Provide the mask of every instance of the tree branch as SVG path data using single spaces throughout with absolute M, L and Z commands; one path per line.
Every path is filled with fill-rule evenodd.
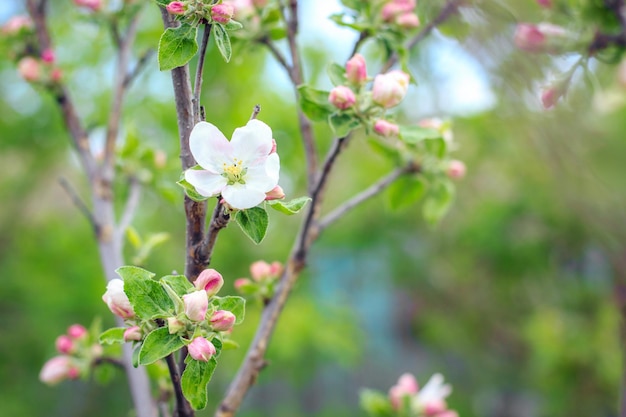
M 149 49 L 143 53 L 140 57 L 138 61 L 132 71 L 126 74 L 123 85 L 123 89 L 128 89 L 134 80 L 138 77 L 145 66 L 149 61 L 155 53 L 155 49 Z
M 174 358 L 174 354 L 173 353 L 166 356 L 166 361 L 169 371 L 172 384 L 173 384 L 176 401 L 176 410 L 175 415 L 178 417 L 193 417 L 194 413 L 184 395 L 182 391 L 181 380 L 181 375 L 179 372 L 178 367 Z
M 99 226 L 91 211 L 72 186 L 66 178 L 60 177 L 58 180 L 59 183 L 69 196 L 73 203 L 84 216 L 85 216 L 92 226 L 96 235 L 99 233 L 98 230 Z
M 199 51 L 199 55 L 194 86 L 194 94 L 192 100 L 194 108 L 194 113 L 195 117 L 194 122 L 197 123 L 201 120 L 200 113 L 200 98 L 203 78 L 202 77 L 207 48 L 211 30 L 211 24 L 204 24 L 201 45 Z
M 141 194 L 141 183 L 134 177 L 129 177 L 129 194 L 117 228 L 117 234 L 116 239 L 118 239 L 119 244 L 122 248 L 123 237 L 126 230 L 130 225 L 132 221 L 137 208 L 138 207 Z

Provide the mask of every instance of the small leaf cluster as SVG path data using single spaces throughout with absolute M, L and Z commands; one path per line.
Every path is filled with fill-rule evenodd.
M 228 339 L 228 333 L 214 330 L 209 320 L 213 312 L 220 310 L 230 311 L 236 318 L 235 324 L 243 323 L 245 312 L 245 300 L 237 296 L 209 296 L 209 307 L 206 315 L 207 319 L 200 322 L 190 320 L 185 314 L 183 296 L 197 290 L 183 275 L 169 275 L 156 279 L 155 274 L 136 266 L 123 266 L 116 271 L 124 281 L 124 291 L 135 313 L 134 317 L 125 320 L 127 327 L 112 328 L 102 333 L 99 340 L 104 344 L 123 343 L 129 329 L 138 327 L 139 339 L 134 341 L 133 366 L 148 365 L 160 360 L 190 344 L 195 337 L 203 337 L 214 345 L 216 352 L 207 362 L 197 361 L 187 356 L 187 365 L 181 379 L 183 392 L 188 400 L 196 410 L 206 407 L 206 385 L 210 380 L 217 363 L 217 359 L 223 348 L 236 347 L 236 344 Z

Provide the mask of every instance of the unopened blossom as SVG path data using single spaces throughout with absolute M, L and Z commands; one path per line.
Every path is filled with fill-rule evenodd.
M 167 12 L 174 15 L 181 15 L 185 13 L 186 9 L 186 4 L 181 1 L 174 1 L 169 3 L 166 7 Z
M 236 290 L 240 290 L 245 287 L 252 285 L 252 281 L 250 279 L 246 278 L 240 278 L 235 280 L 233 285 Z
M 271 265 L 263 260 L 253 262 L 250 266 L 250 271 L 252 279 L 258 282 L 263 280 L 269 276 L 271 272 Z
M 399 134 L 399 125 L 395 124 L 382 119 L 376 121 L 373 128 L 375 132 L 384 137 L 387 138 L 397 137 Z
M 168 330 L 169 334 L 175 334 L 184 329 L 185 327 L 185 323 L 180 320 L 176 317 L 168 317 L 167 321 L 168 323 Z
M 357 53 L 352 58 L 347 61 L 346 66 L 346 77 L 349 82 L 356 85 L 360 85 L 366 81 L 367 77 L 366 61 L 362 55 Z
M 50 75 L 50 80 L 54 82 L 59 82 L 61 79 L 63 74 L 61 70 L 58 68 L 53 68 Z
M 537 0 L 537 3 L 542 7 L 547 8 L 551 8 L 552 6 L 552 0 Z
M 439 118 L 427 118 L 419 121 L 418 124 L 420 127 L 434 129 L 438 131 L 442 136 L 445 142 L 449 145 L 453 143 L 454 139 L 453 132 L 451 128 L 451 124 L 449 122 L 445 122 Z
M 430 402 L 424 406 L 423 413 L 428 417 L 440 417 L 443 413 L 447 411 L 447 403 L 442 399 L 438 400 L 434 400 Z
M 349 88 L 345 86 L 337 86 L 330 91 L 328 100 L 332 105 L 341 110 L 345 110 L 353 106 L 356 102 L 356 98 L 354 92 Z
M 399 70 L 395 70 L 384 74 L 380 74 L 375 77 L 372 89 L 372 98 L 374 102 L 385 108 L 390 108 L 399 104 L 407 93 L 410 80 L 410 76 L 404 72 Z
M 39 379 L 44 383 L 50 385 L 54 385 L 66 379 L 76 379 L 79 375 L 79 370 L 73 362 L 73 360 L 70 356 L 63 355 L 59 356 L 56 356 L 47 361 L 42 368 L 39 375 Z
M 53 50 L 51 49 L 47 49 L 42 52 L 41 57 L 42 61 L 48 63 L 53 63 L 55 60 L 55 55 Z
M 111 312 L 120 317 L 126 319 L 134 317 L 135 313 L 133 308 L 124 290 L 124 283 L 121 279 L 115 278 L 110 281 L 107 285 L 107 289 L 102 298 L 109 308 Z
M 208 297 L 212 296 L 218 293 L 223 285 L 224 281 L 222 276 L 219 272 L 214 269 L 204 269 L 199 275 L 193 283 L 197 290 L 204 290 Z
M 188 318 L 194 321 L 200 322 L 205 320 L 208 307 L 208 299 L 207 294 L 204 290 L 200 290 L 189 294 L 183 295 L 184 311 Z
M 190 169 L 185 172 L 185 180 L 193 185 L 198 193 L 207 197 L 221 195 L 223 199 L 230 207 L 241 210 L 253 207 L 265 200 L 266 194 L 278 184 L 280 165 L 278 153 L 270 153 L 272 149 L 272 131 L 270 127 L 257 119 L 252 119 L 243 127 L 235 129 L 232 140 L 228 141 L 217 127 L 207 122 L 200 122 L 193 129 L 190 136 L 190 148 L 195 159 L 203 170 Z
M 514 36 L 514 40 L 515 44 L 518 48 L 528 52 L 543 53 L 555 52 L 562 48 L 568 37 L 568 32 L 562 27 L 552 24 L 543 22 L 538 24 L 522 23 L 518 24 Z
M 233 326 L 236 320 L 236 316 L 232 312 L 225 310 L 216 310 L 212 315 L 209 320 L 212 326 L 215 331 L 225 331 L 230 330 Z
M 413 12 L 416 6 L 416 0 L 391 0 L 383 6 L 381 12 L 381 16 L 384 21 L 389 22 L 393 21 L 399 15 L 410 12 Z
M 123 338 L 125 342 L 134 341 L 140 341 L 142 338 L 142 332 L 139 326 L 132 326 L 124 330 L 123 337 Z
M 557 86 L 550 86 L 542 90 L 541 96 L 541 100 L 542 104 L 545 109 L 550 109 L 554 107 L 563 94 Z
M 401 375 L 396 385 L 392 386 L 389 391 L 389 397 L 392 407 L 397 410 L 400 409 L 404 397 L 411 397 L 417 393 L 419 387 L 417 382 L 415 378 L 412 374 L 406 373 Z
M 275 187 L 270 191 L 266 193 L 266 197 L 265 200 L 267 201 L 285 198 L 285 194 L 283 188 L 277 185 L 276 187 Z
M 102 0 L 74 0 L 75 5 L 87 8 L 93 11 L 99 11 L 102 7 Z
M 456 411 L 452 410 L 446 410 L 444 411 L 439 413 L 434 417 L 459 417 L 459 415 Z
M 79 324 L 73 324 L 67 328 L 67 334 L 70 338 L 75 339 L 82 339 L 87 336 L 88 332 L 86 328 L 83 326 Z
M 233 6 L 234 10 L 234 17 L 238 20 L 247 20 L 252 17 L 256 15 L 256 2 L 252 0 L 224 0 L 222 4 L 227 4 Z
M 423 410 L 431 404 L 438 404 L 446 398 L 452 391 L 452 387 L 448 384 L 444 384 L 444 377 L 438 373 L 432 376 L 429 380 L 419 391 L 416 396 L 413 397 L 412 405 L 413 409 Z
M 18 72 L 23 79 L 30 82 L 35 82 L 40 80 L 41 74 L 41 66 L 39 61 L 32 57 L 28 56 L 21 59 L 18 63 Z
M 281 262 L 275 261 L 270 264 L 270 276 L 277 277 L 282 274 L 283 270 L 283 266 Z
M 193 359 L 206 362 L 216 353 L 216 349 L 214 345 L 209 341 L 203 337 L 196 337 L 187 347 L 190 355 Z
M 449 178 L 456 179 L 460 179 L 464 177 L 466 173 L 466 165 L 462 161 L 458 160 L 450 160 L 449 164 L 446 172 Z
M 57 351 L 62 354 L 68 354 L 74 352 L 76 347 L 74 342 L 70 336 L 66 335 L 59 335 L 55 341 L 55 346 Z
M 404 13 L 397 16 L 394 22 L 399 26 L 406 29 L 410 29 L 415 28 L 420 26 L 420 21 L 418 16 L 414 13 Z
M 225 24 L 229 22 L 232 18 L 234 14 L 235 9 L 232 5 L 226 3 L 218 4 L 211 7 L 211 18 L 215 21 L 219 23 Z
M 9 35 L 13 35 L 18 33 L 24 30 L 29 30 L 33 28 L 33 23 L 32 19 L 28 16 L 24 15 L 16 16 L 11 18 L 3 25 L 1 30 L 3 34 Z

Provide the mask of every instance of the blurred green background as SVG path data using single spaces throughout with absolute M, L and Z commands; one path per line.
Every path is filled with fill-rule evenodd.
M 468 164 L 468 176 L 458 184 L 456 203 L 437 228 L 425 226 L 419 204 L 399 211 L 390 210 L 384 194 L 366 203 L 324 233 L 311 252 L 309 264 L 283 314 L 268 354 L 270 362 L 245 402 L 241 416 L 305 416 L 328 417 L 359 416 L 358 393 L 362 386 L 386 391 L 403 372 L 413 372 L 422 384 L 435 372 L 442 372 L 455 389 L 448 403 L 464 417 L 584 417 L 617 415 L 622 367 L 618 301 L 625 296 L 619 286 L 626 278 L 625 216 L 626 92 L 615 83 L 615 66 L 592 63 L 597 82 L 576 75 L 566 101 L 550 112 L 540 109 L 538 88 L 573 61 L 521 53 L 513 48 L 512 37 L 516 21 L 540 21 L 542 12 L 534 2 L 507 1 L 470 4 L 418 48 L 410 66 L 419 83 L 400 108 L 401 119 L 414 121 L 430 116 L 453 117 L 457 158 Z M 86 185 L 53 99 L 20 79 L 11 60 L 0 55 L 0 327 L 0 416 L 124 416 L 130 404 L 122 374 L 108 386 L 76 381 L 50 388 L 37 381 L 41 365 L 54 354 L 54 339 L 75 321 L 87 325 L 97 315 L 110 326 L 114 321 L 101 299 L 105 286 L 90 226 L 57 182 L 63 176 L 86 198 Z M 155 59 L 128 93 L 124 116 L 126 140 L 137 139 L 141 148 L 163 151 L 168 155 L 165 167 L 149 172 L 151 153 L 124 166 L 148 180 L 133 227 L 144 237 L 163 231 L 171 237 L 145 259 L 142 266 L 161 275 L 184 270 L 184 221 L 180 191 L 174 183 L 180 174 L 175 113 L 168 73 L 157 72 Z M 304 194 L 302 146 L 297 132 L 294 98 L 285 75 L 261 48 L 240 52 L 226 65 L 211 45 L 203 93 L 208 119 L 227 134 L 245 123 L 255 103 L 263 106 L 260 118 L 273 127 L 283 165 L 281 183 L 290 197 Z M 73 8 L 69 1 L 51 2 L 56 55 L 97 149 L 109 108 L 112 67 L 110 37 Z M 226 278 L 225 293 L 233 293 L 233 280 L 248 275 L 248 264 L 259 259 L 284 261 L 301 219 L 272 214 L 269 234 L 262 246 L 253 245 L 234 224 L 221 233 L 212 263 Z M 321 25 L 319 19 L 338 10 L 333 1 L 304 1 L 302 37 L 308 82 L 328 87 L 323 67 L 329 62 L 346 60 L 353 34 Z M 341 159 L 329 192 L 327 210 L 393 169 L 391 163 L 373 151 L 359 134 Z M 217 402 L 246 350 L 224 352 L 208 394 Z M 148 7 L 136 52 L 156 46 L 162 28 L 157 8 Z M 246 322 L 233 336 L 245 347 L 253 333 L 260 306 L 250 304 Z M 21 2 L 2 2 L 0 22 L 24 11 Z M 444 2 L 420 2 L 420 18 L 426 23 Z M 322 153 L 331 139 L 327 127 L 316 125 Z M 371 74 L 379 64 L 376 48 L 365 45 Z M 122 198 L 128 190 L 122 180 L 116 187 Z M 127 244 L 127 263 L 137 254 Z M 199 415 L 213 415 L 211 406 Z

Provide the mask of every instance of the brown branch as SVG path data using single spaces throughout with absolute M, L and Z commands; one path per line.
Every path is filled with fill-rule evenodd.
M 174 390 L 176 401 L 176 410 L 175 415 L 178 417 L 193 417 L 194 413 L 189 403 L 183 395 L 181 383 L 181 376 L 178 367 L 174 358 L 174 354 L 173 353 L 166 356 L 166 361 L 170 375 L 170 377 Z
M 110 364 L 118 368 L 123 369 L 125 368 L 124 363 L 120 360 L 116 358 L 110 357 L 99 357 L 93 361 L 93 365 L 96 366 L 103 364 Z
M 438 15 L 423 28 L 420 32 L 407 42 L 406 49 L 410 50 L 427 37 L 428 37 L 433 30 L 457 12 L 458 8 L 467 0 L 448 0 Z M 388 71 L 392 66 L 396 64 L 399 58 L 398 54 L 394 52 L 392 55 L 384 65 L 380 72 L 383 73 Z
M 99 226 L 93 214 L 89 208 L 86 204 L 81 198 L 66 178 L 60 177 L 58 180 L 59 183 L 69 196 L 73 203 L 84 216 L 85 216 L 92 226 L 96 235 L 98 235 L 98 230 Z
M 128 89 L 132 83 L 140 74 L 143 69 L 150 60 L 155 53 L 155 49 L 149 49 L 142 54 L 139 59 L 132 71 L 126 74 L 123 85 L 123 89 Z
M 194 122 L 197 123 L 201 120 L 200 101 L 201 90 L 203 81 L 202 77 L 207 48 L 211 30 L 211 25 L 206 23 L 203 27 L 203 32 L 200 49 L 199 50 L 199 55 L 194 86 L 192 102 L 194 107 L 194 113 L 195 117 Z

